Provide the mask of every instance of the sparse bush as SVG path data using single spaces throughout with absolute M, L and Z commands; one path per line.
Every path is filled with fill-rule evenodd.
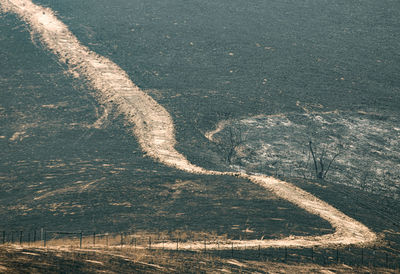
M 311 139 L 309 142 L 309 148 L 312 158 L 314 165 L 316 179 L 324 180 L 331 167 L 332 164 L 339 155 L 340 155 L 341 151 L 341 147 L 340 145 L 338 151 L 334 153 L 330 160 L 327 157 L 327 151 L 326 147 L 323 148 L 321 153 L 318 156 L 315 146 L 313 149 L 313 145 Z
M 236 161 L 242 156 L 238 153 L 240 147 L 244 144 L 245 140 L 241 128 L 230 125 L 224 129 L 223 133 L 219 134 L 218 138 L 216 140 L 218 149 L 223 156 L 225 161 L 230 165 Z

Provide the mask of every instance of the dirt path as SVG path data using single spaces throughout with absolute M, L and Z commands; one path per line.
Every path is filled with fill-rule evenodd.
M 214 142 L 214 135 L 218 133 L 223 130 L 226 126 L 227 125 L 229 124 L 229 120 L 223 120 L 219 122 L 214 130 L 209 131 L 204 134 L 205 136 L 209 141 Z
M 264 175 L 252 175 L 241 173 L 219 172 L 207 170 L 192 164 L 180 153 L 174 147 L 176 142 L 173 122 L 169 113 L 151 97 L 139 89 L 122 69 L 110 60 L 91 51 L 85 46 L 81 44 L 69 30 L 67 26 L 57 19 L 52 10 L 34 4 L 29 0 L 0 0 L 0 4 L 3 12 L 12 12 L 18 15 L 29 27 L 33 37 L 39 37 L 44 47 L 54 53 L 62 63 L 67 64 L 70 71 L 74 76 L 86 79 L 89 85 L 96 90 L 99 102 L 103 104 L 113 101 L 118 109 L 133 126 L 132 130 L 144 152 L 149 156 L 169 166 L 192 173 L 199 174 L 234 176 L 249 180 L 272 192 L 276 195 L 328 221 L 335 230 L 335 233 L 315 237 L 309 236 L 305 237 L 293 236 L 287 238 L 274 240 L 253 240 L 237 242 L 235 246 L 257 247 L 280 246 L 324 246 L 334 244 L 370 244 L 377 239 L 376 235 L 361 223 L 349 217 L 323 201 L 293 185 Z M 202 247 L 202 243 L 189 243 L 192 249 L 196 246 Z M 189 244 L 181 244 L 180 249 L 189 248 Z M 219 248 L 231 248 L 230 244 L 219 246 Z M 175 248 L 175 244 L 171 243 L 171 248 Z

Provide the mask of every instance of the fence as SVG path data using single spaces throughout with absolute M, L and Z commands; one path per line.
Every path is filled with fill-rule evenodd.
M 22 246 L 39 247 L 60 247 L 83 248 L 118 248 L 156 250 L 163 250 L 171 252 L 201 252 L 220 257 L 253 260 L 300 263 L 314 263 L 322 265 L 337 264 L 339 263 L 354 266 L 383 267 L 394 269 L 400 269 L 400 250 L 390 245 L 372 247 L 340 246 L 329 248 L 264 248 L 257 246 L 251 248 L 244 246 L 245 241 L 231 241 L 225 237 L 201 234 L 176 233 L 172 234 L 164 233 L 153 234 L 141 232 L 134 233 L 130 232 L 110 233 L 101 234 L 94 231 L 53 231 L 42 229 L 30 231 L 2 231 L 0 243 L 5 244 L 18 244 Z

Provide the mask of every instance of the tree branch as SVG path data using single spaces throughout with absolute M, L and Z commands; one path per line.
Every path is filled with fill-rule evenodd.
M 327 168 L 327 169 L 323 175 L 323 178 L 325 178 L 325 177 L 331 166 L 331 165 L 336 158 L 338 155 L 339 157 L 340 152 L 339 152 L 336 154 L 335 155 L 330 162 Z
M 312 155 L 315 168 L 316 175 L 318 178 L 318 167 L 314 152 L 312 148 L 312 141 L 309 141 L 309 145 L 310 151 Z

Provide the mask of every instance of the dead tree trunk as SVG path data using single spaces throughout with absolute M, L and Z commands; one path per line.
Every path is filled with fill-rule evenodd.
M 325 159 L 326 155 L 326 149 L 324 148 L 321 154 L 317 160 L 316 152 L 315 154 L 312 144 L 312 141 L 309 141 L 309 147 L 313 160 L 316 177 L 317 179 L 324 180 L 332 164 L 340 153 L 341 152 L 337 152 L 328 163 L 327 168 L 326 166 L 327 160 Z

